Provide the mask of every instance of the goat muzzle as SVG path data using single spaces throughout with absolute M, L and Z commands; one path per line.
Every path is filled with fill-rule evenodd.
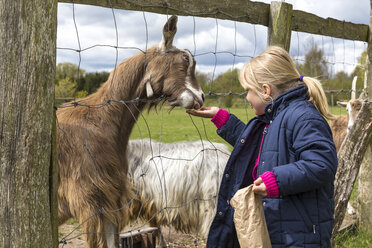
M 197 110 L 198 109 L 200 109 L 203 104 L 203 102 L 200 102 L 196 100 L 195 99 L 193 108 Z

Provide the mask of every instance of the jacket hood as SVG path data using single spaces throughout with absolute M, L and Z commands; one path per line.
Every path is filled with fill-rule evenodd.
M 282 110 L 288 106 L 290 102 L 294 101 L 295 100 L 305 100 L 309 99 L 307 86 L 305 84 L 301 84 L 301 85 L 286 92 L 280 95 L 276 98 L 275 97 L 274 101 L 269 104 L 268 103 L 265 107 L 265 114 L 258 116 L 258 120 L 259 119 L 267 123 L 268 123 L 277 116 L 280 112 Z

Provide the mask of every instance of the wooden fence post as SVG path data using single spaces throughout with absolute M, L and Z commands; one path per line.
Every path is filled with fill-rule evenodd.
M 358 216 L 359 228 L 364 231 L 371 235 L 372 235 L 372 153 L 371 136 L 369 139 L 369 144 L 363 160 L 360 169 L 359 173 L 358 196 Z
M 372 153 L 371 136 L 369 139 L 369 144 L 366 152 L 359 172 L 358 197 L 358 217 L 359 225 L 360 229 L 366 232 L 370 235 L 372 235 Z M 370 101 L 372 101 L 372 36 L 371 32 L 372 28 L 372 12 L 370 15 L 370 19 L 368 43 L 366 65 L 366 86 L 365 91 L 367 94 L 366 98 Z M 372 0 L 371 1 L 371 11 L 372 9 Z
M 54 88 L 56 60 L 57 4 L 57 0 L 36 0 L 32 1 L 18 0 L 0 0 L 0 143 L 0 247 L 58 247 L 56 232 L 55 209 L 51 210 L 50 176 L 50 169 L 53 164 L 52 157 L 51 142 L 53 122 Z
M 274 45 L 279 46 L 289 51 L 291 38 L 292 22 L 292 5 L 284 2 L 272 1 L 270 7 L 269 23 L 268 32 L 268 45 Z
M 357 177 L 358 172 L 370 141 L 370 135 L 372 131 L 372 106 L 371 101 L 365 100 L 359 113 L 358 114 L 354 124 L 345 138 L 338 152 L 338 166 L 334 186 L 335 218 L 332 236 L 332 241 L 333 243 L 344 218 L 348 201 L 349 201 L 352 190 Z

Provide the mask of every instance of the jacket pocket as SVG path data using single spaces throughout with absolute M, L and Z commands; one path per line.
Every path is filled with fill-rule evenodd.
M 298 195 L 292 195 L 291 197 L 290 195 L 290 200 L 300 215 L 302 219 L 305 224 L 306 229 L 310 232 L 316 233 L 316 227 L 306 210 L 306 209 L 302 201 L 299 197 Z

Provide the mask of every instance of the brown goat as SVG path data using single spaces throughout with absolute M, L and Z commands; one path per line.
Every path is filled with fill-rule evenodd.
M 362 106 L 363 92 L 356 100 L 356 87 L 357 77 L 355 76 L 352 82 L 352 88 L 351 99 L 347 102 L 337 102 L 338 105 L 342 107 L 346 107 L 347 112 L 347 116 L 342 115 L 337 117 L 336 119 L 330 122 L 330 126 L 332 130 L 333 137 L 335 144 L 337 153 L 341 147 L 341 146 L 344 141 L 347 134 L 352 126 L 353 126 L 357 116 Z M 349 215 L 355 214 L 356 210 L 349 201 L 347 207 L 347 211 Z
M 352 89 L 351 100 L 347 102 L 337 102 L 338 105 L 346 108 L 348 115 L 346 116 L 343 115 L 339 116 L 334 120 L 330 122 L 330 126 L 332 130 L 334 142 L 335 142 L 336 150 L 338 152 L 348 132 L 353 125 L 362 105 L 362 95 L 356 100 L 356 85 L 357 77 L 355 76 L 352 83 Z
M 348 124 L 348 117 L 343 115 L 339 115 L 341 116 L 337 116 L 337 118 L 331 121 L 330 122 L 330 127 L 332 131 L 333 139 L 336 147 L 336 151 L 338 152 L 340 148 L 342 143 L 346 136 Z
M 161 43 L 124 61 L 113 70 L 108 79 L 94 94 L 79 100 L 74 104 L 68 103 L 57 110 L 57 140 L 59 175 L 58 199 L 59 213 L 59 225 L 72 217 L 76 219 L 81 223 L 83 232 L 90 248 L 119 247 L 119 238 L 118 233 L 128 222 L 128 207 L 133 197 L 131 186 L 127 176 L 128 166 L 126 150 L 130 133 L 142 108 L 155 106 L 159 101 L 129 101 L 137 99 L 155 100 L 163 97 L 172 106 L 180 106 L 186 108 L 199 108 L 203 105 L 204 95 L 195 77 L 195 60 L 189 51 L 176 49 L 172 44 L 177 28 L 177 17 L 173 15 L 163 27 L 163 39 Z
M 338 102 L 338 105 L 345 107 L 346 107 L 348 114 L 347 116 L 339 116 L 334 120 L 330 122 L 330 126 L 332 130 L 333 134 L 333 138 L 336 146 L 336 149 L 338 152 L 348 132 L 353 125 L 362 105 L 362 103 L 361 99 L 355 99 L 347 102 Z

